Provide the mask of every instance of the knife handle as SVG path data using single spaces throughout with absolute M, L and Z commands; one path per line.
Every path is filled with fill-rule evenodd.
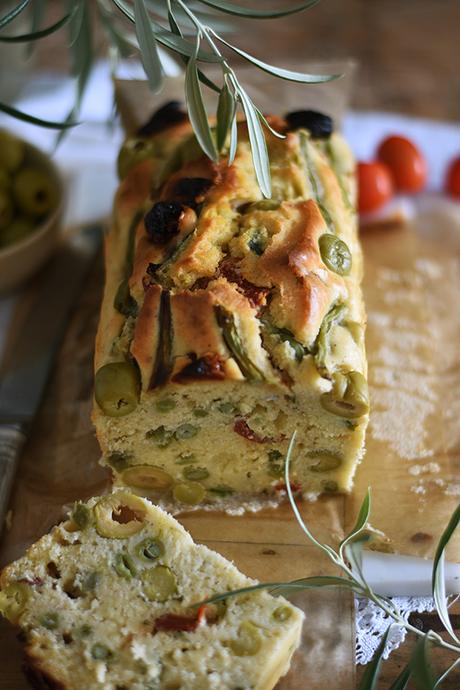
M 27 438 L 22 425 L 18 424 L 4 424 L 0 426 L 0 536 L 2 532 L 5 524 L 5 518 L 8 508 L 11 491 L 20 453 L 25 443 Z

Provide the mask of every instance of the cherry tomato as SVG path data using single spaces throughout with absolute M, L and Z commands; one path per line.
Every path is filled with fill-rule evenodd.
M 413 193 L 417 192 L 423 189 L 426 183 L 427 175 L 427 163 L 421 151 L 407 138 L 400 136 L 389 136 L 380 143 L 377 153 L 377 158 L 388 166 L 392 174 L 396 189 L 404 192 Z
M 449 166 L 446 177 L 445 186 L 446 192 L 451 196 L 460 199 L 460 156 L 452 161 Z
M 358 205 L 360 213 L 366 213 L 376 211 L 389 201 L 393 195 L 393 182 L 390 171 L 384 163 L 376 162 L 367 163 L 363 162 L 358 162 L 358 187 L 359 191 L 358 198 Z

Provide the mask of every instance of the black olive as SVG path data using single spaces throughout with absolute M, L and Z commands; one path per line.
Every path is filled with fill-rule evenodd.
M 179 233 L 179 223 L 184 211 L 184 206 L 179 202 L 173 201 L 169 202 L 161 201 L 154 204 L 151 210 L 145 215 L 144 220 L 145 228 L 150 240 L 155 244 L 162 245 L 168 243 L 173 236 Z
M 329 138 L 333 131 L 333 121 L 331 117 L 319 112 L 311 110 L 301 110 L 288 113 L 285 116 L 288 130 L 294 130 L 302 128 L 308 130 L 311 134 L 312 138 L 317 139 L 322 139 Z
M 176 124 L 182 123 L 187 120 L 187 114 L 183 109 L 183 105 L 180 101 L 174 100 L 169 102 L 153 113 L 153 114 L 147 122 L 137 130 L 137 136 L 142 137 L 148 137 Z
M 172 191 L 172 195 L 175 199 L 196 210 L 199 205 L 203 202 L 207 191 L 209 190 L 213 183 L 210 179 L 199 177 L 186 177 L 179 180 L 174 186 Z

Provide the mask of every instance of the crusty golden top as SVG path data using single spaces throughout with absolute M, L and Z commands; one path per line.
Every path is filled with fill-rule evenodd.
M 246 379 L 288 386 L 282 362 L 274 353 L 280 343 L 287 344 L 290 378 L 294 363 L 300 363 L 304 355 L 317 355 L 319 337 L 333 339 L 344 323 L 363 324 L 363 306 L 357 285 L 361 277 L 361 258 L 354 207 L 354 161 L 340 135 L 334 134 L 327 140 L 314 140 L 306 130 L 288 131 L 282 140 L 266 132 L 271 168 L 273 199 L 264 200 L 257 184 L 245 122 L 238 125 L 238 147 L 234 161 L 230 166 L 225 155 L 217 165 L 208 160 L 198 147 L 188 123 L 181 122 L 142 140 L 149 143 L 150 157 L 130 167 L 115 198 L 113 227 L 107 238 L 107 281 L 96 352 L 96 367 L 131 356 L 139 366 L 144 392 L 168 382 L 180 384 L 192 379 Z M 271 118 L 272 125 L 285 132 L 287 124 L 280 118 Z M 347 369 L 346 352 L 340 368 Z M 349 355 L 356 369 L 356 353 Z M 334 352 L 335 361 L 340 361 L 340 353 Z M 346 348 L 355 347 L 348 338 Z M 335 351 L 344 338 L 338 337 Z M 320 330 L 327 322 L 327 333 Z M 357 338 L 356 348 L 363 349 Z

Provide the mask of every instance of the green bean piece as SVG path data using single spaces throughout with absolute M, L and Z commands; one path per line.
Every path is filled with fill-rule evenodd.
M 239 366 L 244 376 L 250 380 L 259 381 L 265 380 L 264 374 L 251 360 L 247 353 L 237 327 L 235 317 L 232 313 L 220 306 L 216 306 L 215 309 L 217 321 L 222 330 L 225 343 Z
M 140 384 L 138 372 L 133 364 L 129 362 L 115 362 L 104 365 L 96 372 L 95 383 L 95 397 L 98 405 L 107 416 L 116 417 L 124 416 L 131 413 L 137 406 L 140 390 Z
M 352 265 L 352 258 L 351 253 L 346 243 L 333 234 L 325 233 L 319 237 L 319 247 L 322 260 L 330 270 L 341 276 L 349 275 Z
M 308 348 L 304 347 L 300 342 L 296 340 L 292 332 L 287 329 L 277 327 L 265 319 L 261 319 L 262 332 L 268 335 L 273 335 L 279 337 L 282 342 L 287 342 L 294 351 L 296 361 L 300 363 L 305 355 L 309 353 Z
M 149 430 L 146 434 L 146 438 L 154 442 L 159 448 L 163 448 L 168 446 L 172 441 L 174 436 L 174 432 L 167 429 L 163 426 L 158 427 L 155 429 Z
M 133 560 L 129 554 L 125 552 L 121 552 L 116 555 L 114 565 L 114 569 L 117 574 L 121 577 L 125 579 L 130 580 L 137 575 L 137 570 Z
M 333 385 L 331 391 L 324 393 L 321 397 L 321 403 L 324 408 L 335 415 L 351 419 L 360 417 L 368 412 L 369 408 L 368 390 L 366 380 L 362 374 L 355 371 L 344 374 L 337 373 L 332 377 Z
M 199 432 L 199 428 L 191 424 L 186 423 L 179 426 L 174 433 L 176 440 L 181 440 L 190 438 L 195 436 Z
M 334 325 L 341 323 L 347 310 L 344 304 L 340 303 L 333 305 L 332 307 L 323 319 L 317 338 L 313 347 L 313 351 L 317 368 L 320 373 L 327 373 L 326 366 L 326 359 L 329 352 L 329 339 L 331 331 Z

